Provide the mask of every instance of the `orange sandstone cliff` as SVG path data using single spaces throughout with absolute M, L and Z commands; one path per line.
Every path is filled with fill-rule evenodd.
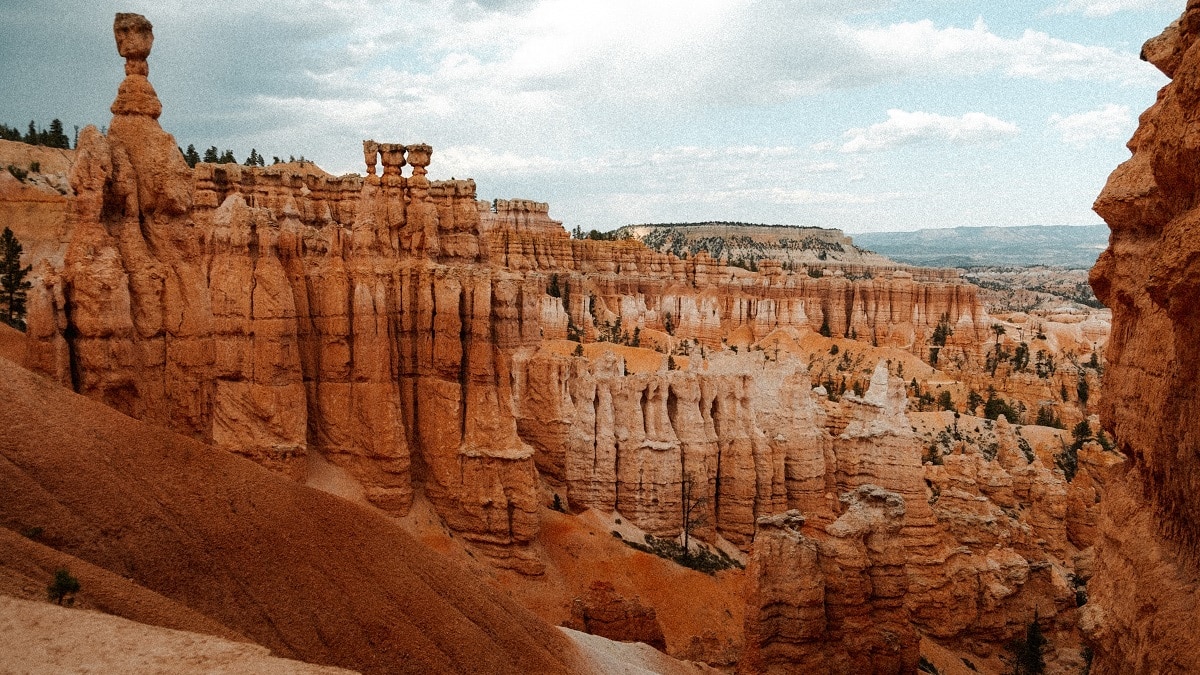
M 146 75 L 152 35 L 145 18 L 120 14 L 116 26 L 118 49 L 128 59 L 108 135 L 84 129 L 69 176 L 74 224 L 62 263 L 38 262 L 39 285 L 31 292 L 27 365 L 122 413 L 237 454 L 300 481 L 326 460 L 356 480 L 370 504 L 397 517 L 427 498 L 442 522 L 494 565 L 534 578 L 545 570 L 538 537 L 549 484 L 562 491 L 566 510 L 618 513 L 642 531 L 669 538 L 689 534 L 747 560 L 746 670 L 805 663 L 888 672 L 915 669 L 917 632 L 992 657 L 1037 614 L 1055 634 L 1077 643 L 1074 576 L 1084 574 L 1095 530 L 1102 458 L 1087 462 L 1070 484 L 1052 468 L 1055 437 L 1030 442 L 1019 427 L 948 413 L 929 420 L 908 416 L 903 365 L 927 354 L 938 322 L 954 326 L 953 347 L 981 357 L 991 329 L 974 287 L 948 275 L 882 269 L 872 278 L 798 275 L 767 259 L 755 273 L 698 254 L 685 260 L 630 241 L 573 240 L 542 204 L 520 200 L 478 202 L 474 181 L 429 181 L 430 146 L 363 142 L 366 176 L 332 177 L 308 163 L 253 167 L 183 163 L 174 140 L 156 122 L 162 108 Z M 836 400 L 813 382 L 800 346 L 825 335 L 874 351 L 862 392 Z M 583 602 L 577 625 L 656 637 L 655 620 L 671 646 L 678 630 L 669 617 L 597 587 Z M 814 585 L 799 589 L 782 577 L 794 552 L 806 561 Z M 947 448 L 931 457 L 920 427 L 946 432 Z M 685 503 L 696 506 L 686 529 L 680 515 Z M 637 340 L 671 355 L 627 344 Z
M 1194 140 L 1200 126 L 1195 113 L 1200 103 L 1200 2 L 1190 0 L 1182 17 L 1144 47 L 1142 55 L 1172 79 L 1145 114 L 1128 146 L 1133 156 L 1114 171 L 1093 207 L 1111 227 L 1110 244 L 1093 270 L 1091 280 L 1097 295 L 1113 309 L 1113 325 L 1101 412 L 1104 425 L 1116 436 L 1129 461 L 1110 484 L 1098 530 L 1096 574 L 1089 586 L 1092 599 L 1082 622 L 1096 653 L 1093 673 L 1200 672 L 1200 621 L 1196 609 L 1200 594 L 1200 463 L 1200 398 L 1197 394 L 1197 368 L 1200 363 L 1200 225 L 1196 202 L 1200 189 L 1200 152 Z

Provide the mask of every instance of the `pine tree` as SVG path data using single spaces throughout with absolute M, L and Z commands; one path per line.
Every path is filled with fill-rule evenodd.
M 189 167 L 193 168 L 200 162 L 201 158 L 194 145 L 190 143 L 184 155 L 185 160 Z
M 205 152 L 203 156 L 203 162 L 208 163 L 218 163 L 219 157 L 217 146 L 210 146 Z
M 46 144 L 51 147 L 69 149 L 69 139 L 65 134 L 61 120 L 55 118 L 51 123 L 49 129 L 49 143 Z
M 231 149 L 226 149 L 220 156 L 217 161 L 217 163 L 226 164 L 236 164 L 237 161 Z
M 21 267 L 20 262 L 22 247 L 9 227 L 6 227 L 0 237 L 0 321 L 20 330 L 25 330 L 26 299 L 31 283 L 24 279 L 31 270 L 31 266 Z
M 24 138 L 23 141 L 28 144 L 36 145 L 38 140 L 38 132 L 35 125 L 35 123 L 32 119 L 29 123 L 28 129 Z
M 1026 635 L 1024 640 L 1017 640 L 1009 646 L 1014 654 L 1014 675 L 1039 675 L 1045 672 L 1045 663 L 1044 654 L 1048 647 L 1048 642 L 1040 628 L 1038 615 L 1035 610 L 1035 617 L 1028 627 Z
M 255 148 L 252 148 L 250 155 L 246 159 L 244 163 L 245 166 L 259 166 L 263 165 L 263 160 L 258 154 Z

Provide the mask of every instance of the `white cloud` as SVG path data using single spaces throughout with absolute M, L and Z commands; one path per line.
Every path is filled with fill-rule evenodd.
M 1128 106 L 1108 104 L 1100 108 L 1086 112 L 1063 116 L 1054 113 L 1047 122 L 1060 133 L 1063 142 L 1080 148 L 1094 140 L 1119 140 L 1127 137 L 1132 131 L 1135 122 Z
M 840 150 L 847 153 L 874 152 L 932 141 L 941 141 L 966 144 L 985 143 L 1016 135 L 1019 131 L 1016 125 L 982 113 L 971 112 L 958 117 L 952 117 L 926 112 L 911 112 L 893 109 L 888 111 L 888 119 L 866 128 L 851 129 L 844 134 L 847 139 L 841 146 Z
M 1027 30 L 1018 38 L 1007 38 L 996 35 L 980 19 L 969 29 L 953 27 L 937 28 L 929 19 L 858 31 L 855 37 L 864 50 L 881 65 L 890 65 L 897 75 L 936 72 L 952 75 L 969 75 L 997 71 L 1009 76 L 1057 82 L 1070 80 L 1108 82 L 1127 84 L 1162 84 L 1163 77 L 1133 54 L 1114 51 L 1106 47 L 1084 45 L 1052 37 L 1042 32 Z
M 1175 0 L 1067 0 L 1049 9 L 1047 13 L 1056 14 L 1063 14 L 1080 13 L 1090 17 L 1096 17 L 1109 16 L 1118 12 L 1125 11 L 1178 10 L 1180 3 Z

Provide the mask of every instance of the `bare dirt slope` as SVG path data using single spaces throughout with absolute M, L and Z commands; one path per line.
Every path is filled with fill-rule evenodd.
M 330 675 L 345 674 L 351 671 L 271 657 L 264 647 L 199 634 L 147 625 L 97 612 L 11 598 L 0 595 L 0 671 L 26 673 L 31 675 L 94 672 L 107 672 L 134 675 L 170 672 L 181 675 L 219 674 L 228 675 Z
M 6 324 L 0 323 L 0 357 L 8 359 L 19 365 L 24 365 L 25 353 L 25 334 L 22 332 L 11 327 Z
M 59 551 L 87 561 L 189 607 L 267 647 L 280 656 L 370 672 L 554 673 L 583 671 L 576 648 L 563 634 L 412 539 L 383 515 L 284 479 L 250 462 L 133 420 L 0 360 L 0 493 L 0 523 L 16 533 L 41 528 L 39 540 Z

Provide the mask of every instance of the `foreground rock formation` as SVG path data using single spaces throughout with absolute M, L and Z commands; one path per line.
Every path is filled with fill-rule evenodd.
M 1123 471 L 1112 479 L 1099 526 L 1096 573 L 1088 587 L 1093 599 L 1083 620 L 1096 653 L 1094 673 L 1200 671 L 1200 639 L 1197 634 L 1196 604 L 1200 597 L 1200 502 L 1195 486 L 1200 485 L 1198 368 L 1200 364 L 1200 251 L 1196 205 L 1200 156 L 1193 139 L 1199 127 L 1193 112 L 1200 103 L 1200 3 L 1191 0 L 1181 18 L 1144 46 L 1142 55 L 1173 80 L 1159 92 L 1158 101 L 1142 115 L 1138 130 L 1128 144 L 1133 156 L 1114 171 L 1094 207 L 1112 229 L 1110 244 L 1093 270 L 1091 280 L 1097 295 L 1113 309 L 1113 328 L 1101 415 L 1129 459 Z

